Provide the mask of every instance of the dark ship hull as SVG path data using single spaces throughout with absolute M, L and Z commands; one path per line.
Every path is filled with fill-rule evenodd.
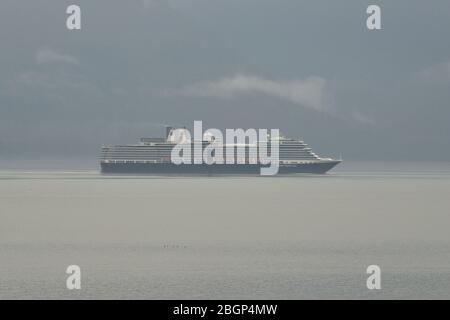
M 101 171 L 105 174 L 137 174 L 160 175 L 260 175 L 262 165 L 254 164 L 214 164 L 210 165 L 204 164 L 182 164 L 178 165 L 171 163 L 155 163 L 133 162 L 101 162 Z M 281 164 L 279 168 L 278 174 L 324 174 L 335 166 L 341 162 L 338 160 L 290 164 Z

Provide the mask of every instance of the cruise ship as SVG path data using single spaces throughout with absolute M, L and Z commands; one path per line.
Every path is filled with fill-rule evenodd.
M 193 161 L 189 164 L 184 163 L 176 164 L 171 157 L 173 148 L 180 143 L 180 138 L 175 133 L 185 129 L 166 127 L 166 138 L 141 138 L 139 143 L 122 145 L 102 146 L 100 159 L 101 171 L 106 174 L 139 174 L 162 175 L 220 175 L 224 174 L 233 175 L 260 175 L 262 168 L 270 166 L 261 161 L 258 152 L 255 158 L 250 151 L 250 145 L 234 144 L 233 164 L 227 163 L 226 158 L 224 163 L 217 163 L 209 164 L 204 162 L 194 163 L 194 143 L 185 139 L 184 143 L 190 148 Z M 306 143 L 300 140 L 277 136 L 279 150 L 277 174 L 294 174 L 305 173 L 324 174 L 342 161 L 335 159 L 318 157 Z M 211 144 L 211 139 L 205 136 L 200 143 L 202 149 Z M 231 145 L 223 143 L 223 157 L 227 155 L 225 148 Z M 270 153 L 270 143 L 265 142 L 268 150 Z M 273 138 L 269 136 L 268 141 Z M 244 155 L 241 150 L 245 150 Z

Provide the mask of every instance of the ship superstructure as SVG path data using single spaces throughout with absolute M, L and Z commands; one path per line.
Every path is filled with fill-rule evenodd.
M 232 165 L 230 164 L 226 149 L 231 144 L 224 143 L 218 148 L 223 148 L 222 153 L 225 161 L 212 164 L 205 163 L 195 158 L 199 154 L 194 151 L 194 144 L 189 138 L 183 137 L 179 130 L 186 130 L 167 127 L 166 132 L 166 138 L 141 138 L 138 144 L 115 145 L 102 147 L 100 161 L 102 172 L 107 173 L 165 174 L 169 175 L 174 174 L 259 174 L 261 167 L 265 166 L 256 152 L 252 153 L 252 149 L 258 151 L 262 143 L 267 144 L 267 141 L 261 141 L 256 145 L 234 143 L 231 147 L 234 148 Z M 342 161 L 340 160 L 319 157 L 304 141 L 280 136 L 278 140 L 279 160 L 279 174 L 307 173 L 325 173 Z M 184 147 L 191 150 L 190 154 L 192 158 L 191 164 L 175 164 L 172 158 L 172 151 L 175 146 L 184 143 Z M 202 151 L 213 142 L 212 138 L 205 135 L 200 143 Z M 267 151 L 270 153 L 270 143 Z M 268 140 L 273 139 L 269 135 Z

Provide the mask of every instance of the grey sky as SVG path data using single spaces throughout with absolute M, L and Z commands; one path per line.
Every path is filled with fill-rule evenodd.
M 206 127 L 231 128 L 240 127 L 279 128 L 288 135 L 302 137 L 322 156 L 338 156 L 341 152 L 346 160 L 450 160 L 450 42 L 448 38 L 450 27 L 450 4 L 448 0 L 346 1 L 253 0 L 173 0 L 97 1 L 3 0 L 0 4 L 0 160 L 24 157 L 97 157 L 100 144 L 135 142 L 140 137 L 163 134 L 162 124 L 192 126 L 193 120 L 203 120 Z M 379 4 L 382 9 L 382 31 L 368 31 L 365 26 L 366 11 L 368 4 Z M 75 3 L 82 8 L 82 31 L 68 31 L 65 27 L 66 7 Z

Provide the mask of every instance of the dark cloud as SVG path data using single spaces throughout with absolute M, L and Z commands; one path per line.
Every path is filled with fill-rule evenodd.
M 163 124 L 192 125 L 192 120 L 203 120 L 209 127 L 277 127 L 289 135 L 302 137 L 323 155 L 343 154 L 347 160 L 450 160 L 450 138 L 449 78 L 450 43 L 446 40 L 450 26 L 450 3 L 446 1 L 376 1 L 382 7 L 383 31 L 368 31 L 365 27 L 366 9 L 370 1 L 297 1 L 241 0 L 217 1 L 195 0 L 77 1 L 82 9 L 82 31 L 68 31 L 65 27 L 65 9 L 72 2 L 49 0 L 35 1 L 5 0 L 0 3 L 0 42 L 2 46 L 0 84 L 0 157 L 84 156 L 95 158 L 101 143 L 133 142 L 142 135 L 162 134 Z

